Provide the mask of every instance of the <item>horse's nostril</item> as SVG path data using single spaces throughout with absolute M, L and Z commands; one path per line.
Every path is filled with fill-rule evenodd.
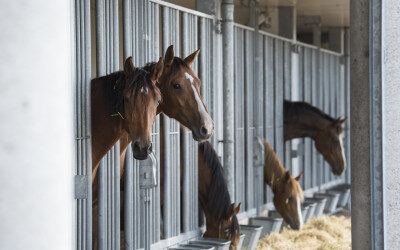
M 134 148 L 138 150 L 140 149 L 140 145 L 138 141 L 135 141 L 134 144 Z
M 200 133 L 202 136 L 206 136 L 208 134 L 208 130 L 206 129 L 204 125 L 200 128 Z

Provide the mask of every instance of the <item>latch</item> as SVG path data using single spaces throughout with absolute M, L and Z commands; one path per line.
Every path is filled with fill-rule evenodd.
M 157 162 L 153 152 L 151 153 L 147 159 L 140 162 L 139 173 L 139 184 L 141 189 L 149 189 L 157 186 Z

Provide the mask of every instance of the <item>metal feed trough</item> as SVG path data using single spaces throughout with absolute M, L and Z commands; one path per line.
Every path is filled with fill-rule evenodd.
M 144 66 L 147 62 L 157 61 L 169 45 L 174 45 L 175 55 L 183 57 L 200 48 L 201 52 L 192 67 L 202 81 L 201 92 L 205 104 L 215 123 L 215 131 L 210 140 L 224 163 L 229 161 L 228 157 L 233 157 L 231 166 L 224 165 L 232 200 L 237 204 L 242 203 L 239 219 L 255 216 L 272 206 L 272 191 L 264 184 L 263 147 L 260 143 L 261 138 L 266 138 L 278 155 L 284 165 L 294 176 L 304 171 L 301 183 L 303 190 L 312 193 L 333 185 L 350 181 L 350 164 L 341 178 L 331 175 L 330 169 L 309 139 L 287 142 L 283 142 L 283 100 L 305 100 L 334 116 L 349 116 L 348 77 L 344 75 L 349 63 L 345 55 L 332 52 L 260 31 L 255 27 L 249 27 L 223 20 L 223 25 L 232 25 L 233 53 L 227 58 L 233 58 L 233 89 L 229 89 L 233 95 L 233 103 L 224 103 L 224 94 L 229 91 L 223 88 L 222 76 L 227 69 L 223 63 L 224 57 L 220 21 L 214 16 L 184 8 L 167 2 L 156 0 L 122 0 L 120 5 L 118 0 L 76 0 L 73 5 L 75 114 L 76 128 L 75 138 L 76 150 L 75 182 L 76 216 L 75 238 L 77 250 L 92 250 L 92 220 L 98 220 L 98 249 L 120 249 L 120 238 L 123 233 L 125 249 L 153 248 L 160 249 L 171 247 L 198 238 L 202 232 L 199 225 L 197 142 L 192 139 L 191 132 L 181 128 L 179 123 L 163 115 L 158 116 L 153 126 L 152 135 L 154 157 L 146 161 L 133 160 L 131 147 L 126 148 L 124 192 L 120 192 L 120 155 L 118 142 L 106 155 L 99 166 L 99 218 L 92 218 L 92 174 L 91 151 L 90 96 L 90 80 L 121 69 L 121 61 L 132 55 L 135 67 Z M 233 106 L 233 121 L 227 125 L 224 107 Z M 229 125 L 233 132 L 233 139 L 226 140 L 222 133 Z M 346 129 L 344 143 L 346 156 L 349 160 L 349 137 Z M 165 171 L 161 181 L 160 173 L 161 167 Z M 121 218 L 121 203 L 125 212 Z M 242 232 L 250 229 L 244 226 Z
M 255 225 L 262 226 L 262 231 L 260 237 L 261 238 L 262 238 L 266 235 L 273 232 L 279 232 L 282 225 L 283 220 L 282 218 L 264 217 L 253 217 L 249 219 L 249 224 L 251 225 Z

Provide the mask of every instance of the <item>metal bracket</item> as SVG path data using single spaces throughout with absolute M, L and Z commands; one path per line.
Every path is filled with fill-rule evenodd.
M 293 44 L 291 47 L 292 52 L 297 53 L 299 53 L 300 49 L 300 46 L 297 44 Z
M 254 149 L 253 162 L 254 167 L 260 167 L 264 166 L 265 160 L 265 150 L 264 145 L 261 138 L 259 137 L 255 137 L 254 145 Z
M 220 20 L 216 20 L 214 26 L 215 24 L 215 30 L 217 34 L 222 34 L 222 21 Z
M 141 162 L 139 169 L 139 184 L 141 189 L 148 189 L 153 188 L 157 186 L 157 170 L 156 165 L 157 167 L 157 161 L 154 155 L 154 153 L 151 153 L 147 159 Z
M 87 175 L 75 175 L 74 178 L 74 188 L 75 193 L 74 195 L 75 199 L 87 199 L 88 193 L 88 180 Z

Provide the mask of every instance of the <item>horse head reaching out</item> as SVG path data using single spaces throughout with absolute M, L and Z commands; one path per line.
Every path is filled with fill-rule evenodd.
M 191 130 L 193 134 L 193 138 L 198 141 L 203 141 L 208 139 L 213 134 L 214 128 L 214 123 L 200 95 L 200 88 L 201 82 L 200 80 L 192 69 L 191 66 L 198 54 L 199 50 L 195 51 L 190 55 L 183 59 L 174 56 L 173 46 L 171 45 L 166 51 L 164 59 L 164 70 L 159 82 L 158 86 L 162 94 L 163 101 L 161 103 L 159 109 L 168 116 L 177 120 L 183 125 Z
M 298 230 L 302 228 L 303 221 L 302 217 L 301 206 L 303 199 L 302 190 L 298 182 L 302 175 L 302 173 L 294 179 L 289 172 L 284 168 L 275 152 L 265 139 L 263 141 L 265 149 L 264 181 L 270 186 L 274 195 L 273 200 L 274 205 L 277 211 L 283 218 L 285 222 L 291 226 L 291 228 Z
M 326 161 L 330 164 L 332 172 L 336 175 L 340 175 L 345 169 L 346 165 L 345 161 L 345 157 L 343 147 L 343 124 L 346 120 L 346 118 L 339 118 L 335 119 L 329 124 L 320 132 L 316 133 L 315 140 L 315 145 L 317 149 L 323 156 Z
M 282 179 L 276 179 L 272 189 L 274 194 L 273 202 L 276 209 L 278 213 L 282 216 L 286 223 L 288 223 L 292 229 L 298 230 L 302 228 L 303 221 L 302 217 L 301 208 L 301 204 L 303 201 L 302 190 L 298 182 L 303 173 L 294 179 L 287 170 Z
M 122 92 L 122 109 L 124 114 L 122 121 L 123 126 L 132 140 L 133 146 L 132 150 L 135 158 L 141 160 L 146 159 L 148 155 L 152 152 L 151 133 L 153 124 L 157 114 L 157 108 L 161 100 L 161 95 L 156 85 L 157 82 L 163 71 L 163 61 L 161 58 L 154 68 L 152 72 L 148 72 L 140 68 L 134 68 L 131 56 L 130 57 L 125 61 L 124 68 L 124 73 L 125 77 L 120 79 L 116 86 L 123 88 Z

